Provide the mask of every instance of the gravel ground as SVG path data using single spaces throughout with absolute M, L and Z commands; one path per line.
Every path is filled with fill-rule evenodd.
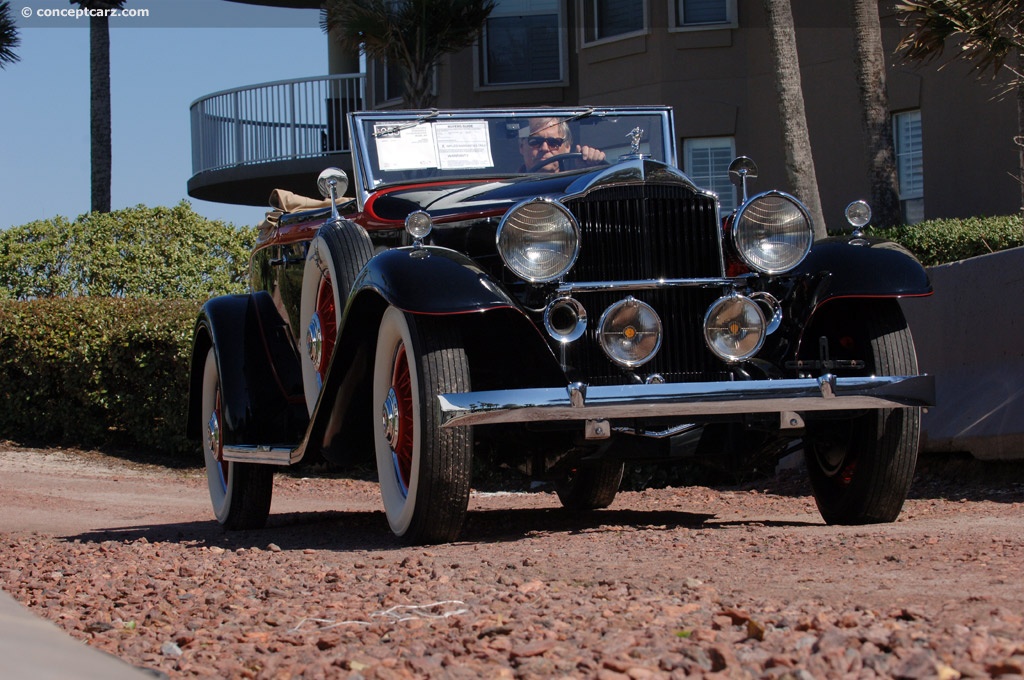
M 90 453 L 32 451 L 8 447 L 0 452 L 0 585 L 13 597 L 87 644 L 170 677 L 290 678 L 670 678 L 1024 678 L 1024 534 L 1020 515 L 1024 501 L 1024 464 L 981 465 L 947 461 L 920 469 L 901 519 L 890 525 L 833 528 L 822 524 L 801 475 L 788 475 L 737 488 L 686 487 L 621 493 L 610 509 L 580 516 L 564 513 L 552 492 L 475 494 L 462 542 L 426 548 L 403 547 L 390 538 L 374 484 L 360 481 L 278 475 L 271 524 L 266 530 L 226 534 L 211 520 L 202 472 L 135 464 Z

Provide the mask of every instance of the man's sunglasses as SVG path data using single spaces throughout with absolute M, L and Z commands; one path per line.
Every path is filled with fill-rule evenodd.
M 557 148 L 562 146 L 566 142 L 566 138 L 531 136 L 526 139 L 529 146 L 535 148 L 539 148 L 546 143 L 551 148 Z

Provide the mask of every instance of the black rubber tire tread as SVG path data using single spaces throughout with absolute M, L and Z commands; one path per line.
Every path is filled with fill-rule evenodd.
M 342 310 L 358 274 L 373 255 L 373 244 L 365 230 L 351 221 L 344 220 L 337 226 L 324 226 L 319 233 L 328 245 L 334 261 L 334 268 L 340 280 L 336 282 L 342 299 L 336 302 Z
M 851 480 L 844 484 L 829 475 L 809 449 L 807 455 L 808 471 L 816 503 L 823 518 L 828 524 L 851 525 L 892 522 L 898 517 L 910 488 L 915 470 L 920 438 L 920 408 L 904 409 L 879 409 L 870 411 L 849 422 L 850 432 L 847 455 L 856 454 L 856 466 Z M 864 321 L 871 348 L 867 373 L 877 375 L 915 375 L 918 371 L 916 354 L 910 330 L 897 302 L 891 301 L 877 307 Z
M 455 541 L 459 537 L 467 515 L 471 486 L 473 450 L 473 435 L 471 427 L 442 428 L 436 394 L 471 391 L 470 370 L 460 333 L 451 322 L 426 316 L 408 315 L 408 321 L 414 344 L 419 374 L 419 404 L 423 406 L 419 478 L 413 520 L 401 540 L 412 545 Z
M 270 511 L 273 489 L 273 468 L 268 465 L 232 462 L 225 465 L 215 459 L 216 454 L 210 449 L 208 442 L 204 442 L 203 449 L 208 485 L 215 515 L 223 527 L 229 530 L 260 529 L 264 526 Z M 215 349 L 210 347 L 204 365 L 203 392 L 203 420 L 208 419 L 207 402 L 214 410 L 219 397 L 221 378 L 215 359 Z M 227 467 L 227 482 L 223 484 L 221 475 Z
M 556 492 L 563 507 L 572 511 L 585 511 L 606 508 L 613 502 L 620 486 L 624 472 L 624 463 L 617 461 L 597 461 L 581 466 L 574 470 L 571 476 L 556 483 Z
M 269 515 L 272 499 L 274 469 L 269 465 L 249 463 L 234 463 L 230 467 L 231 500 L 228 515 L 223 524 L 224 528 L 230 530 L 246 530 L 263 528 Z

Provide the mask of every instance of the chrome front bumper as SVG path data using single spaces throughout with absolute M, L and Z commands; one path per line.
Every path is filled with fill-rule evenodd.
M 521 389 L 439 394 L 442 427 L 505 423 L 585 420 L 604 420 L 674 416 L 693 418 L 731 414 L 923 407 L 934 405 L 935 386 L 933 375 L 841 378 L 828 374 L 816 379 L 800 379 L 591 387 L 575 382 L 564 388 Z

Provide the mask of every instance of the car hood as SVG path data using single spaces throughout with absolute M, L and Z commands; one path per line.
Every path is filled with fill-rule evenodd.
M 600 187 L 639 183 L 682 184 L 702 193 L 681 171 L 663 163 L 647 159 L 633 159 L 584 171 L 553 174 L 545 177 L 531 176 L 506 178 L 497 180 L 430 183 L 398 186 L 381 190 L 367 201 L 365 211 L 381 221 L 402 222 L 408 214 L 417 210 L 426 210 L 435 221 L 453 220 L 463 215 L 478 215 L 504 212 L 520 201 L 536 197 L 559 197 L 581 195 Z

